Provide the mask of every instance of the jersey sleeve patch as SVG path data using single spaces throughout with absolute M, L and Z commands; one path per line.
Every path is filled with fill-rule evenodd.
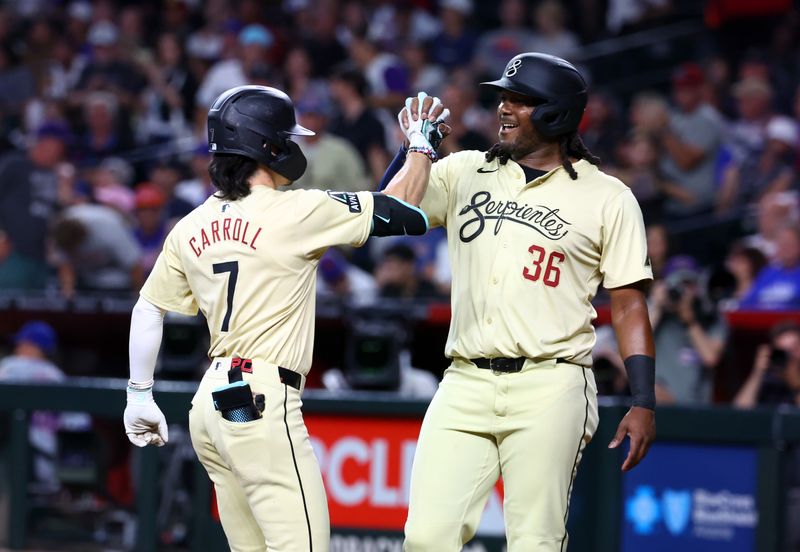
M 360 213 L 362 210 L 361 204 L 357 195 L 353 192 L 344 192 L 326 191 L 327 195 L 332 199 L 346 205 L 351 213 Z

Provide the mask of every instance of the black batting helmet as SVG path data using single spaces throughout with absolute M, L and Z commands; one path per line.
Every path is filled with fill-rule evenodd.
M 545 102 L 536 107 L 530 118 L 536 130 L 545 137 L 551 138 L 576 131 L 587 103 L 587 85 L 579 71 L 566 60 L 550 55 L 533 52 L 520 54 L 511 59 L 506 66 L 502 77 L 498 80 L 480 83 L 483 85 L 514 92 L 539 99 Z
M 235 154 L 246 157 L 266 166 L 292 181 L 301 177 L 307 166 L 307 161 L 299 146 L 288 138 L 293 135 L 315 135 L 311 131 L 296 123 L 293 101 L 283 92 L 272 87 L 249 85 L 233 88 L 223 93 L 215 101 L 208 112 L 208 140 L 210 153 Z

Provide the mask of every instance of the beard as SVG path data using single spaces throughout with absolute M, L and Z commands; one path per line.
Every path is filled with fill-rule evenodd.
M 500 154 L 515 161 L 521 159 L 540 148 L 543 144 L 534 136 L 518 136 L 514 141 L 506 142 L 501 141 L 497 144 Z

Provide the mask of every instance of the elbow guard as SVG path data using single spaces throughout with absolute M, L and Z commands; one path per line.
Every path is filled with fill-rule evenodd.
M 424 212 L 420 209 L 392 196 L 378 192 L 373 192 L 374 205 L 371 235 L 376 237 L 411 235 L 422 235 L 426 233 L 429 227 L 427 218 Z

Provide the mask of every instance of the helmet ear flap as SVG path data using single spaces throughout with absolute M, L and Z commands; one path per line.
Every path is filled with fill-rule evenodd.
M 274 154 L 271 147 L 265 152 L 271 160 L 268 166 L 277 173 L 291 181 L 296 181 L 303 175 L 307 167 L 307 160 L 298 144 L 288 139 L 284 141 L 285 147 L 276 146 L 280 150 Z M 268 142 L 265 146 L 270 146 Z
M 561 129 L 564 125 L 567 114 L 569 113 L 550 102 L 537 106 L 531 114 L 531 120 L 534 127 L 538 133 L 547 138 L 552 138 L 557 136 L 562 133 Z
M 576 128 L 581 116 L 575 109 L 566 109 L 561 105 L 556 102 L 549 102 L 537 107 L 531 115 L 531 120 L 534 127 L 541 135 L 547 138 L 553 138 L 571 132 Z

